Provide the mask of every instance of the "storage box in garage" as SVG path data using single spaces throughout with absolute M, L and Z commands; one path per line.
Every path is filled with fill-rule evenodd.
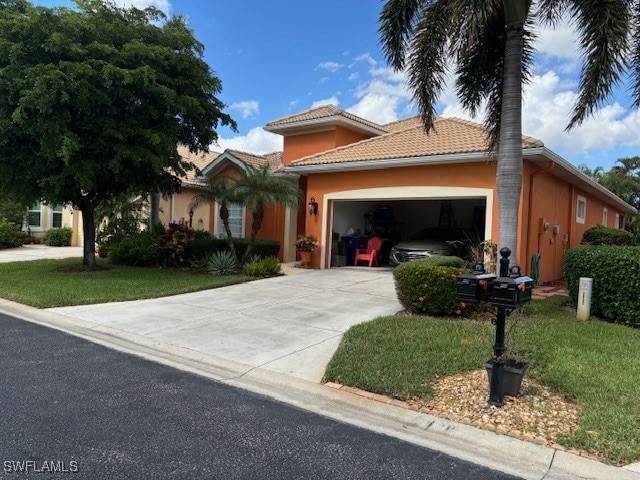
M 332 267 L 341 267 L 346 266 L 347 260 L 347 259 L 346 255 L 332 255 L 332 259 L 331 264 Z

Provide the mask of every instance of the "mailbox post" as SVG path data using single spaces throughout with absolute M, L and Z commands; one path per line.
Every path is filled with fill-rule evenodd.
M 511 250 L 505 247 L 500 250 L 501 257 L 500 262 L 499 277 L 485 273 L 483 267 L 475 266 L 473 273 L 460 275 L 457 276 L 456 290 L 456 299 L 472 304 L 483 300 L 491 301 L 496 310 L 496 331 L 493 349 L 492 370 L 488 403 L 495 406 L 500 407 L 504 405 L 504 390 L 503 379 L 505 364 L 505 359 L 503 355 L 506 349 L 505 342 L 505 329 L 506 317 L 516 308 L 526 302 L 531 300 L 532 286 L 532 279 L 520 276 L 520 269 L 516 266 L 509 268 Z

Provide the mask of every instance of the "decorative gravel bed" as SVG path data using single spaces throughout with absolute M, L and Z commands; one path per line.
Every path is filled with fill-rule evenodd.
M 599 460 L 603 457 L 596 452 L 591 452 L 567 449 L 558 443 L 562 438 L 571 435 L 579 426 L 580 408 L 553 390 L 525 376 L 522 384 L 521 393 L 518 397 L 504 396 L 505 404 L 500 408 L 488 405 L 489 387 L 488 377 L 485 370 L 478 370 L 437 379 L 432 385 L 436 393 L 434 398 L 426 400 L 415 399 L 407 401 L 409 408 L 443 418 L 493 431 L 497 433 L 591 457 Z

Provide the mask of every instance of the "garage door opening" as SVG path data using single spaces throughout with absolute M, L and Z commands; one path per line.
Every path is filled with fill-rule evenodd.
M 354 265 L 355 249 L 366 247 L 367 240 L 373 235 L 383 239 L 383 248 L 378 262 L 382 265 L 394 265 L 398 262 L 390 255 L 393 247 L 399 244 L 403 245 L 415 237 L 427 238 L 441 241 L 451 247 L 447 253 L 468 256 L 468 248 L 463 245 L 486 240 L 487 197 L 482 197 L 463 198 L 398 199 L 336 200 L 332 201 L 331 238 L 331 267 Z

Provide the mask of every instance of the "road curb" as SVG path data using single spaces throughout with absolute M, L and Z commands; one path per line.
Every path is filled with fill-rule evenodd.
M 260 394 L 298 408 L 349 424 L 388 435 L 480 465 L 527 479 L 543 480 L 597 479 L 640 480 L 640 474 L 628 468 L 611 467 L 593 460 L 458 423 L 411 410 L 371 395 L 363 396 L 344 388 L 337 389 L 335 385 L 323 385 L 201 353 L 193 350 L 157 342 L 141 336 L 0 299 L 0 312 L 34 323 L 59 330 L 104 346 Z

